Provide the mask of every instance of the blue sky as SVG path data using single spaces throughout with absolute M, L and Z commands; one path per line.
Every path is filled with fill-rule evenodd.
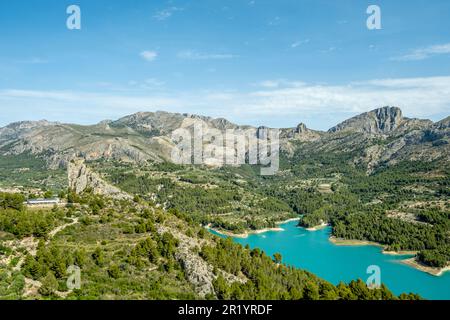
M 89 124 L 105 119 L 114 119 L 134 112 L 161 110 L 194 113 L 227 118 L 238 123 L 275 126 L 294 126 L 301 121 L 316 129 L 326 129 L 355 114 L 386 105 L 395 105 L 402 108 L 406 116 L 438 120 L 450 115 L 450 0 L 375 1 L 353 0 L 197 0 L 193 1 L 95 0 L 78 1 L 52 0 L 0 1 L 0 127 L 14 121 L 46 119 L 56 121 Z M 67 30 L 66 25 L 66 8 L 73 3 L 81 8 L 81 30 Z M 382 30 L 368 30 L 366 8 L 372 4 L 379 5 L 382 15 Z

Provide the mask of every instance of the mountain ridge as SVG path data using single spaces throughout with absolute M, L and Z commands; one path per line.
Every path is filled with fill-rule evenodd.
M 254 128 L 258 126 L 234 123 L 225 118 L 221 117 L 213 118 L 215 117 L 188 113 L 172 112 L 160 110 L 154 111 L 140 111 L 127 115 L 121 117 L 117 119 L 103 119 L 96 123 L 83 125 L 74 122 L 72 123 L 65 123 L 58 121 L 51 121 L 46 119 L 36 120 L 24 120 L 14 121 L 0 127 L 0 130 L 8 127 L 29 124 L 29 125 L 38 124 L 42 124 L 55 125 L 59 124 L 84 126 L 88 127 L 122 122 L 133 117 L 155 115 L 162 114 L 192 118 L 219 122 L 222 121 L 237 127 L 250 127 Z M 403 119 L 410 120 L 416 120 L 428 122 L 436 124 L 446 122 L 444 123 L 450 122 L 450 115 L 440 120 L 434 121 L 428 119 L 424 119 L 404 117 L 401 108 L 397 107 L 385 106 L 384 107 L 376 108 L 372 110 L 358 114 L 347 119 L 326 130 L 314 129 L 310 129 L 305 122 L 299 122 L 296 127 L 280 127 L 277 129 L 294 129 L 302 126 L 317 132 L 326 132 L 335 131 L 333 129 L 354 118 L 357 118 L 367 114 L 386 109 L 398 109 L 401 113 Z
M 236 124 L 226 119 L 183 113 L 172 113 L 164 111 L 139 112 L 114 120 L 105 120 L 93 125 L 68 124 L 44 120 L 14 122 L 0 129 L 0 155 L 16 155 L 27 153 L 44 157 L 50 168 L 65 168 L 71 159 L 80 157 L 89 160 L 104 158 L 135 162 L 151 160 L 159 162 L 170 161 L 170 155 L 174 144 L 171 138 L 171 133 L 178 128 L 189 128 L 195 122 L 200 122 L 205 129 L 259 129 L 253 126 Z M 434 160 L 450 156 L 450 116 L 435 123 L 429 120 L 405 118 L 400 108 L 387 106 L 354 116 L 325 131 L 311 130 L 302 121 L 297 127 L 280 129 L 281 148 L 289 157 L 299 148 L 309 149 L 313 152 L 352 152 L 361 148 L 361 152 L 354 157 L 353 162 L 366 165 L 369 172 L 383 163 L 392 163 L 404 159 Z

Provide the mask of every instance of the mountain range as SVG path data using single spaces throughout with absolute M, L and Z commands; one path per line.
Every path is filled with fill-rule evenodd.
M 216 119 L 197 115 L 173 113 L 158 111 L 156 112 L 141 112 L 126 116 L 115 121 L 106 120 L 94 125 L 80 125 L 45 121 L 26 121 L 12 123 L 0 129 L 0 155 L 17 155 L 27 153 L 44 158 L 49 168 L 66 168 L 70 159 L 75 157 L 93 160 L 104 158 L 135 162 L 150 160 L 158 162 L 169 161 L 172 148 L 174 144 L 171 138 L 171 133 L 178 128 L 188 128 L 196 121 L 200 121 L 203 126 L 220 130 L 231 129 L 248 129 L 252 126 L 240 126 L 222 118 Z M 381 165 L 395 163 L 402 160 L 448 161 L 450 154 L 450 116 L 436 123 L 429 120 L 407 118 L 402 115 L 401 109 L 394 107 L 383 107 L 351 118 L 326 131 L 309 130 L 303 122 L 294 128 L 280 128 L 281 148 L 289 157 L 298 148 L 303 148 L 306 152 L 349 153 L 353 163 L 365 166 L 369 173 Z

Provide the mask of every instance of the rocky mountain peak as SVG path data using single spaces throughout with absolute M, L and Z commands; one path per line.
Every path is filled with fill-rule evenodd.
M 267 139 L 268 134 L 269 130 L 270 129 L 266 126 L 261 126 L 257 128 L 257 138 L 260 139 Z
M 3 139 L 11 139 L 16 138 L 22 134 L 31 131 L 35 129 L 42 129 L 42 128 L 58 124 L 58 123 L 54 122 L 50 122 L 46 120 L 42 120 L 38 121 L 25 121 L 15 122 L 8 125 L 6 127 L 0 128 L 0 141 Z
M 350 131 L 372 134 L 387 134 L 399 127 L 404 120 L 401 109 L 396 107 L 385 106 L 385 107 L 370 111 L 351 118 L 330 129 L 329 132 Z
M 375 113 L 378 125 L 378 128 L 383 131 L 391 131 L 393 130 L 403 121 L 403 117 L 401 109 L 396 107 L 382 107 L 384 108 L 377 109 L 373 111 Z
M 303 122 L 300 122 L 296 127 L 292 128 L 282 129 L 281 132 L 280 137 L 286 139 L 292 139 L 300 141 L 314 141 L 320 138 L 321 132 L 309 129 Z
M 450 116 L 440 121 L 435 124 L 436 128 L 441 129 L 445 129 L 450 128 Z
M 37 121 L 25 121 L 15 122 L 8 125 L 7 128 L 12 129 L 20 130 L 27 129 L 31 129 L 36 127 L 40 127 L 52 125 L 56 124 L 57 123 L 46 121 L 48 120 L 41 120 Z
M 300 134 L 308 131 L 309 130 L 304 123 L 301 123 L 297 125 L 295 133 L 296 133 Z

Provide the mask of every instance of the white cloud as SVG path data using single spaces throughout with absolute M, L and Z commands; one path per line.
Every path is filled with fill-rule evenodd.
M 310 39 L 307 39 L 303 40 L 297 41 L 291 44 L 291 48 L 296 48 L 302 45 L 307 44 L 310 42 Z
M 279 85 L 279 81 L 275 80 L 266 80 L 261 82 L 260 81 L 259 86 L 267 88 L 277 88 Z
M 381 87 L 396 89 L 417 89 L 434 88 L 434 89 L 443 87 L 448 86 L 450 77 L 446 76 L 440 77 L 427 77 L 405 78 L 395 78 L 379 79 L 371 80 L 363 82 L 355 82 L 352 84 L 358 85 L 362 85 L 366 84 Z
M 275 17 L 270 20 L 269 19 L 268 25 L 271 26 L 278 26 L 281 22 L 281 18 L 278 16 Z
M 182 11 L 184 9 L 177 7 L 173 6 L 159 11 L 155 13 L 155 14 L 153 17 L 154 19 L 159 21 L 163 21 L 171 17 L 174 13 L 178 11 Z
M 326 49 L 321 50 L 318 52 L 323 53 L 329 53 L 333 52 L 337 50 L 337 48 L 333 46 L 331 46 Z
M 128 81 L 128 89 L 132 88 L 134 91 L 141 89 L 145 90 L 150 89 L 154 90 L 157 89 L 163 89 L 166 83 L 165 82 L 155 78 L 149 78 L 139 81 L 134 80 Z
M 155 60 L 156 59 L 158 55 L 157 52 L 153 51 L 144 51 L 140 53 L 140 56 L 147 61 L 151 62 Z
M 202 53 L 192 50 L 185 50 L 178 53 L 178 58 L 190 60 L 215 60 L 228 59 L 232 59 L 238 57 L 238 56 L 232 54 L 214 53 Z
M 172 98 L 152 96 L 117 94 L 109 94 L 90 92 L 68 91 L 50 91 L 28 90 L 22 90 L 9 89 L 0 91 L 0 102 L 7 100 L 11 101 L 15 99 L 20 100 L 20 99 L 32 101 L 35 101 L 39 106 L 41 101 L 43 106 L 47 100 L 60 103 L 61 108 L 67 105 L 82 103 L 90 106 L 103 107 L 115 107 L 134 108 L 138 106 L 155 106 L 166 107 L 175 103 L 178 104 L 177 100 Z M 0 103 L 0 105 L 7 105 L 4 103 Z
M 297 87 L 306 85 L 306 83 L 299 81 L 291 81 L 284 79 L 278 79 L 274 80 L 269 80 L 261 81 L 255 85 L 260 87 L 267 88 L 277 88 L 282 86 L 287 87 Z
M 181 105 L 177 99 L 158 95 L 142 95 L 119 93 L 112 94 L 96 93 L 77 91 L 46 91 L 24 90 L 0 90 L 0 111 L 2 115 L 0 122 L 0 126 L 17 121 L 46 119 L 52 121 L 71 123 L 91 124 L 106 119 L 116 119 L 125 115 L 140 111 L 165 110 L 178 111 L 171 106 Z
M 257 114 L 282 114 L 286 115 L 307 113 L 320 114 L 340 112 L 345 113 L 364 112 L 377 107 L 388 105 L 399 106 L 404 110 L 405 114 L 416 117 L 426 117 L 441 113 L 450 113 L 450 77 L 430 77 L 426 78 L 405 78 L 372 80 L 344 85 L 324 85 L 306 84 L 302 86 L 277 88 L 273 90 L 261 90 L 249 93 L 246 98 L 247 103 L 245 111 Z
M 430 46 L 413 50 L 409 53 L 405 55 L 391 58 L 391 60 L 398 61 L 415 61 L 424 60 L 437 55 L 448 54 L 450 54 L 450 43 L 446 43 L 448 44 L 434 45 Z
M 300 81 L 274 80 L 261 81 L 256 89 L 245 92 L 236 90 L 183 92 L 147 90 L 125 92 L 101 93 L 66 91 L 8 90 L 0 90 L 0 110 L 5 117 L 1 120 L 8 119 L 23 120 L 28 117 L 45 118 L 53 117 L 53 120 L 67 121 L 64 117 L 70 117 L 68 121 L 76 121 L 81 117 L 91 115 L 97 120 L 112 118 L 137 111 L 162 109 L 168 111 L 186 112 L 225 117 L 241 123 L 253 123 L 254 119 L 266 119 L 267 125 L 271 125 L 275 118 L 281 119 L 286 122 L 299 121 L 308 117 L 315 120 L 324 129 L 339 122 L 333 117 L 345 118 L 352 114 L 360 113 L 388 105 L 401 107 L 407 117 L 427 118 L 450 114 L 450 76 L 436 77 L 377 79 L 338 85 L 304 83 Z M 148 85 L 159 85 L 160 81 L 148 78 Z M 60 120 L 56 117 L 61 113 Z
M 155 87 L 159 87 L 165 85 L 165 82 L 154 78 L 149 78 L 144 81 L 144 83 L 148 86 Z

